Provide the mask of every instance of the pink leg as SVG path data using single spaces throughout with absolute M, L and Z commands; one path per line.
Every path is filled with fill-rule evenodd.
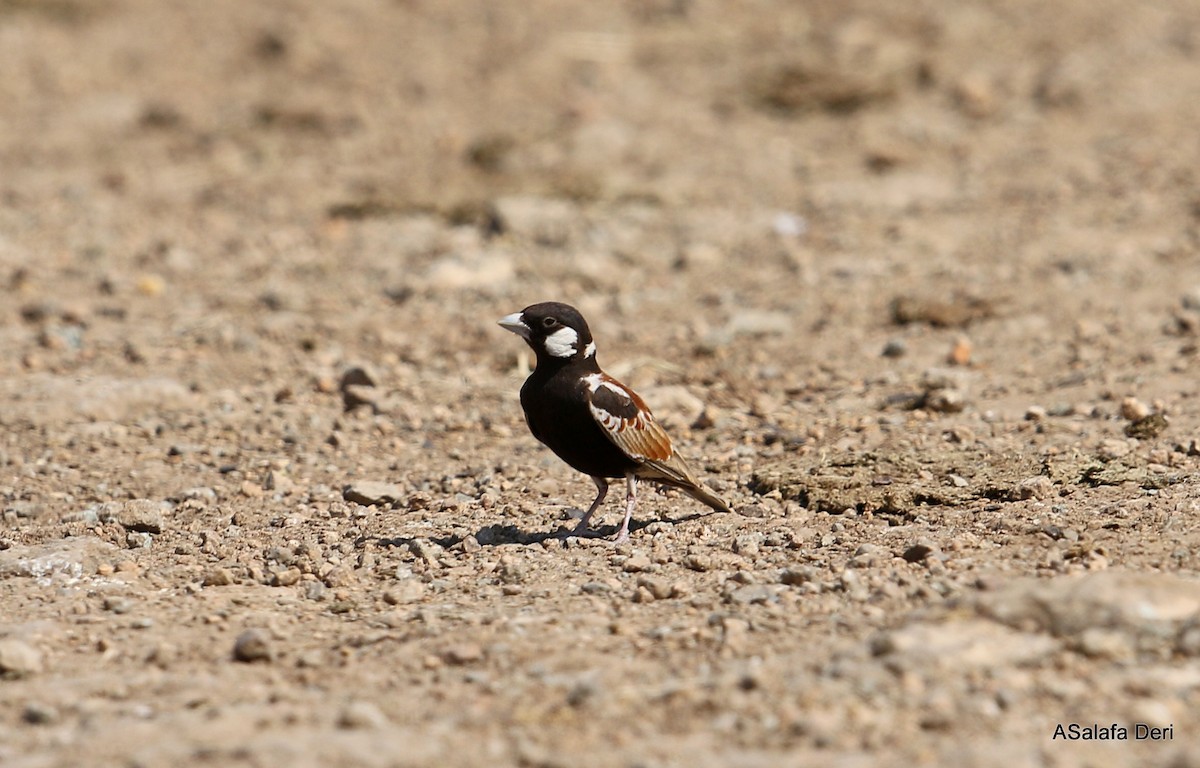
M 592 479 L 596 486 L 598 492 L 595 499 L 580 521 L 572 532 L 577 535 L 587 530 L 590 519 L 603 502 L 608 491 L 609 485 L 605 478 L 593 476 Z
M 621 527 L 613 540 L 617 544 L 628 540 L 629 536 L 629 525 L 634 511 L 636 507 L 636 477 L 632 475 L 626 475 L 627 488 L 625 516 Z

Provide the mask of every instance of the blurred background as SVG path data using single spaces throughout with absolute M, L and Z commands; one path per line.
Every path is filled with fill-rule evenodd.
M 0 763 L 19 765 L 398 765 L 398 744 L 428 765 L 773 765 L 803 749 L 809 765 L 1197 765 L 1196 464 L 1200 449 L 1200 2 L 1090 0 L 529 0 L 0 0 L 0 622 L 0 673 L 10 676 L 0 708 Z M 548 298 L 577 304 L 593 326 L 603 367 L 640 391 L 697 468 L 743 514 L 696 518 L 690 501 L 646 491 L 630 548 L 552 536 L 592 487 L 528 436 L 516 397 L 530 354 L 496 319 Z M 1176 724 L 1173 763 L 1153 744 L 1058 747 L 1055 722 Z
M 769 336 L 832 321 L 856 335 L 859 315 L 884 322 L 897 285 L 943 294 L 1004 294 L 1013 311 L 1081 312 L 1069 295 L 1085 279 L 1127 289 L 1194 265 L 1199 218 L 1200 8 L 1195 3 L 1037 2 L 708 2 L 701 0 L 505 4 L 408 0 L 243 3 L 160 0 L 4 0 L 0 5 L 0 256 L 5 366 L 74 365 L 52 342 L 39 348 L 27 318 L 64 311 L 102 327 L 113 318 L 97 308 L 117 303 L 146 322 L 125 329 L 134 358 L 179 353 L 178 341 L 201 334 L 241 349 L 283 332 L 356 346 L 390 334 L 399 324 L 465 350 L 495 342 L 490 319 L 536 300 L 559 297 L 613 318 L 607 332 L 624 331 L 627 313 L 688 327 L 687 340 L 719 345 L 742 332 Z M 1031 296 L 1019 286 L 1032 274 L 1055 294 Z M 766 313 L 730 327 L 736 308 L 758 308 Z M 292 312 L 263 328 L 245 319 Z M 875 353 L 886 329 L 862 341 Z

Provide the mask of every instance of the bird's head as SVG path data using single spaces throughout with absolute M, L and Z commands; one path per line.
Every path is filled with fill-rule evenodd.
M 595 358 L 596 348 L 586 321 L 573 306 L 557 302 L 544 302 L 532 305 L 519 312 L 508 315 L 498 322 L 502 327 L 519 335 L 526 340 L 537 356 L 538 361 L 559 361 L 564 362 L 575 359 Z

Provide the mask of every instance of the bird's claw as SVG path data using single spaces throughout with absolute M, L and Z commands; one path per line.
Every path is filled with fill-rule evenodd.
M 567 538 L 576 537 L 584 538 L 588 537 L 591 530 L 587 525 L 578 525 L 568 530 L 562 530 L 557 534 L 558 538 L 567 539 Z

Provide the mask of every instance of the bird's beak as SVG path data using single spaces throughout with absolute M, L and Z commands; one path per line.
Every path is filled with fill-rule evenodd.
M 498 324 L 505 329 L 515 333 L 526 339 L 530 338 L 530 328 L 523 322 L 521 313 L 517 312 L 506 316 L 499 320 Z

